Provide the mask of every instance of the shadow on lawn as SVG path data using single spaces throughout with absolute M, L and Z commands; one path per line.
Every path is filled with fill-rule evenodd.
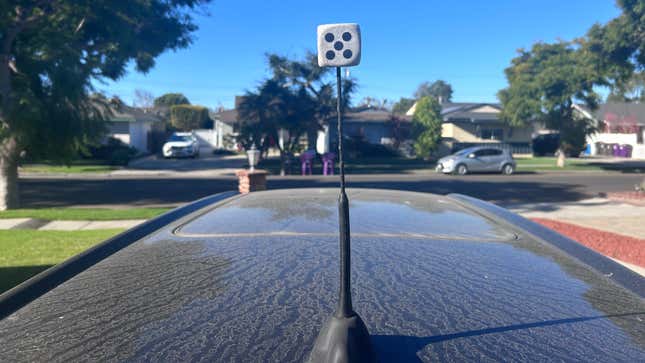
M 623 173 L 645 173 L 645 161 L 641 160 L 624 160 L 626 161 L 614 162 L 604 162 L 600 161 L 594 162 L 589 162 L 588 165 L 601 168 L 601 169 L 609 171 L 617 171 Z
M 0 267 L 0 294 L 19 284 L 37 274 L 53 266 L 51 265 L 41 265 L 37 266 L 26 266 L 4 267 Z

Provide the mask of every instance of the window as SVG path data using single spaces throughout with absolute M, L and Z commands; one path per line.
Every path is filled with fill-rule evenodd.
M 492 129 L 482 129 L 481 132 L 481 139 L 488 140 L 503 140 L 503 129 L 499 128 L 496 128 Z
M 502 154 L 502 150 L 498 149 L 481 149 L 477 151 L 476 150 L 475 154 L 477 157 L 494 156 L 498 156 Z

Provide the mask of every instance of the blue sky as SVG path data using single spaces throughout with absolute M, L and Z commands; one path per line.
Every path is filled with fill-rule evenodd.
M 569 40 L 583 35 L 594 22 L 604 23 L 618 15 L 619 11 L 612 0 L 560 0 L 438 1 L 432 0 L 362 1 L 252 0 L 216 0 L 206 9 L 210 16 L 198 15 L 196 21 L 200 28 L 191 47 L 175 52 L 164 53 L 158 58 L 155 68 L 145 75 L 131 71 L 119 81 L 95 85 L 108 95 L 118 95 L 128 103 L 132 101 L 135 89 L 147 90 L 156 96 L 169 92 L 183 92 L 192 102 L 214 108 L 220 105 L 232 108 L 234 96 L 253 88 L 268 75 L 265 54 L 269 52 L 300 58 L 305 52 L 316 48 L 316 25 L 326 23 L 357 22 L 361 26 L 363 49 L 361 65 L 351 68 L 351 75 L 358 80 L 360 87 L 355 100 L 368 96 L 393 100 L 410 96 L 421 81 L 443 79 L 453 85 L 453 101 L 468 102 L 496 102 L 496 92 L 507 85 L 503 72 L 519 48 L 527 48 L 537 41 L 551 42 L 560 39 Z

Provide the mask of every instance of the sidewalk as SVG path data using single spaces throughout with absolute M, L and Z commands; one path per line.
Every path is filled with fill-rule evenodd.
M 512 205 L 505 206 L 510 210 L 567 236 L 590 248 L 607 256 L 644 277 L 645 272 L 645 207 L 613 201 L 603 198 L 594 198 L 576 202 L 555 204 L 543 203 Z
M 505 205 L 506 208 L 527 218 L 542 218 L 574 224 L 582 227 L 586 227 L 645 240 L 645 207 L 613 201 L 603 198 L 593 198 L 575 202 L 554 204 L 550 203 L 542 203 L 511 205 Z
M 103 221 L 93 221 L 81 220 L 75 221 L 71 220 L 59 221 L 50 221 L 31 218 L 15 218 L 11 219 L 0 219 L 0 230 L 17 229 L 47 230 L 68 231 L 92 230 L 107 229 L 129 229 L 146 221 L 145 219 L 125 220 Z

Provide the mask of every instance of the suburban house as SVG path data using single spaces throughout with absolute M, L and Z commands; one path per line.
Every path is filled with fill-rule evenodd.
M 600 155 L 602 145 L 627 145 L 631 146 L 631 158 L 645 159 L 645 104 L 641 103 L 609 103 L 601 104 L 596 111 L 592 112 L 582 106 L 576 105 L 574 107 L 585 116 L 591 118 L 595 121 L 598 132 L 587 137 L 587 141 L 591 155 Z
M 530 125 L 522 127 L 511 127 L 498 118 L 501 111 L 501 105 L 497 103 L 443 103 L 441 114 L 443 120 L 442 129 L 443 153 L 453 152 L 467 147 L 493 143 L 502 148 L 506 148 L 516 154 L 531 154 L 531 144 L 532 138 L 538 131 L 534 125 Z M 405 115 L 412 118 L 416 107 L 416 102 Z
M 439 151 L 443 155 L 466 147 L 493 143 L 502 148 L 506 148 L 517 154 L 531 154 L 531 145 L 532 137 L 539 132 L 536 126 L 510 127 L 498 118 L 502 107 L 496 103 L 443 103 L 441 114 L 443 119 L 442 132 L 442 146 Z M 409 138 L 416 103 L 404 114 L 393 114 L 388 110 L 380 107 L 366 106 L 355 107 L 345 112 L 343 120 L 345 136 L 359 138 L 373 144 L 394 145 Z M 227 137 L 235 134 L 235 127 L 239 121 L 237 110 L 225 110 L 212 114 L 211 118 L 215 121 L 215 128 L 219 147 L 232 147 L 225 145 Z M 323 124 L 316 141 L 316 151 L 321 154 L 329 151 L 338 143 L 336 117 L 332 116 Z
M 227 110 L 221 109 L 216 112 L 210 112 L 210 118 L 214 121 L 213 126 L 213 140 L 212 144 L 215 149 L 220 149 L 236 150 L 236 144 L 234 140 L 237 131 L 236 127 L 239 121 L 238 118 L 238 113 L 236 109 Z
M 502 148 L 506 148 L 517 154 L 531 154 L 531 139 L 538 131 L 535 126 L 515 127 L 509 126 L 498 118 L 502 107 L 496 103 L 443 103 L 441 114 L 443 120 L 442 129 L 442 146 L 439 150 L 440 154 L 447 154 L 467 147 L 493 143 Z M 375 144 L 391 145 L 395 143 L 395 139 L 408 137 L 416 103 L 403 115 L 395 115 L 384 109 L 365 107 L 354 109 L 344 115 L 345 134 L 350 137 L 362 137 L 365 141 Z M 331 117 L 324 129 L 319 135 L 318 151 L 326 150 L 325 145 L 336 142 L 337 138 L 336 129 L 336 121 Z
M 396 121 L 393 117 L 392 113 L 385 109 L 376 107 L 364 106 L 351 109 L 350 111 L 344 113 L 343 119 L 344 133 L 345 137 L 353 137 L 360 138 L 369 143 L 373 144 L 392 145 L 396 136 Z M 335 115 L 329 118 L 323 126 L 323 130 L 319 131 L 317 143 L 317 153 L 323 153 L 329 151 L 332 144 L 337 145 L 337 119 Z M 410 118 L 406 117 L 398 117 L 399 125 L 407 131 L 410 125 Z
M 150 134 L 156 130 L 163 129 L 163 120 L 154 113 L 140 108 L 129 107 L 121 103 L 113 103 L 107 122 L 108 124 L 108 137 L 115 138 L 132 147 L 142 152 L 147 152 L 152 151 L 151 139 Z

